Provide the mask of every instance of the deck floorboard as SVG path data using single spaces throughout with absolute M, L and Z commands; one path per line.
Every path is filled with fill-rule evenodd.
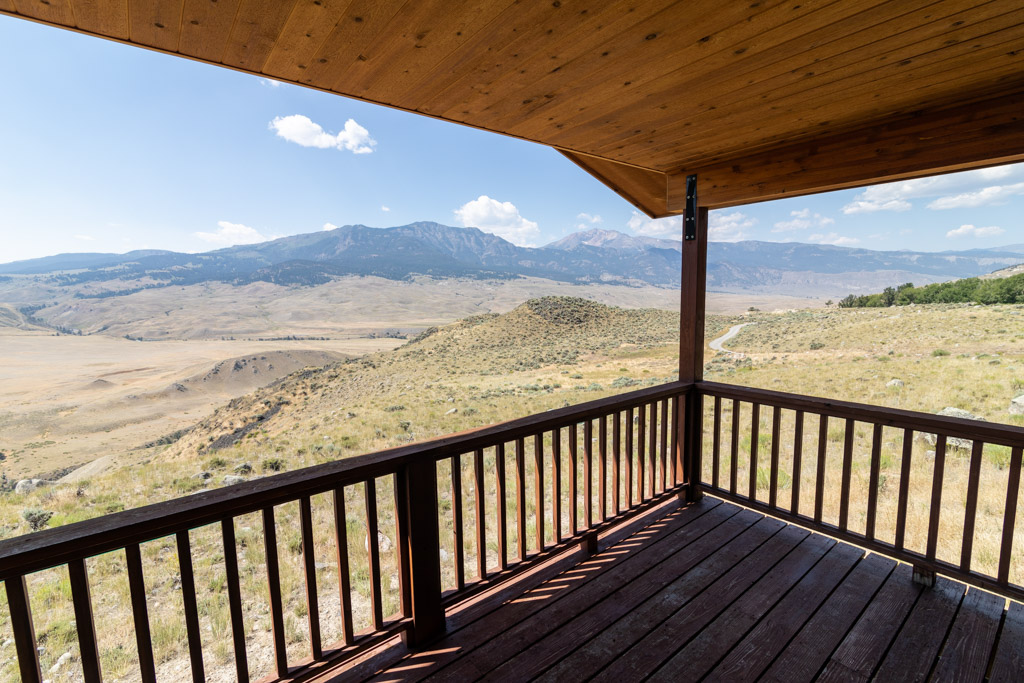
M 559 681 L 787 681 L 971 681 L 1024 680 L 1024 606 L 942 577 L 929 590 L 912 583 L 910 566 L 727 502 L 707 497 L 693 506 L 664 510 L 629 533 L 610 537 L 596 555 L 572 554 L 449 609 L 449 633 L 432 645 L 412 654 L 396 643 L 355 667 L 335 666 L 306 681 Z

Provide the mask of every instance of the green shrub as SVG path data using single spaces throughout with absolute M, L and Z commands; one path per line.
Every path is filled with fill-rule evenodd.
M 950 352 L 946 350 L 942 349 L 934 349 L 931 354 L 934 357 L 938 357 L 949 356 Z
M 262 461 L 261 467 L 264 472 L 270 471 L 279 472 L 285 469 L 285 464 L 283 460 L 279 458 L 269 458 Z

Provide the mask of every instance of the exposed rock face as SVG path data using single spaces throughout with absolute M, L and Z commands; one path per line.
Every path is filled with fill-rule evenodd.
M 986 419 L 962 409 L 951 407 L 947 407 L 936 413 L 941 416 L 970 420 L 985 421 Z M 971 450 L 974 441 L 950 436 L 947 440 L 947 448 L 965 450 Z M 935 434 L 926 434 L 922 435 L 925 441 L 930 445 L 934 446 L 937 442 L 937 438 Z
M 885 385 L 889 388 L 903 388 L 905 385 L 903 381 L 897 378 L 893 378 Z
M 228 486 L 242 483 L 248 480 L 244 477 L 236 475 L 225 475 L 222 481 L 224 485 L 228 485 Z
M 1011 400 L 1008 411 L 1010 415 L 1024 415 L 1024 394 Z

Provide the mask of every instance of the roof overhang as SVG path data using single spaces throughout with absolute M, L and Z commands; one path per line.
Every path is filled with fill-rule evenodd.
M 439 0 L 0 0 L 2 13 L 541 143 L 555 148 L 652 217 L 678 214 L 685 175 L 701 176 L 700 203 L 712 208 L 1024 160 L 1024 13 L 1019 0 L 764 0 L 749 2 L 641 0 L 607 2 L 490 0 L 463 3 Z

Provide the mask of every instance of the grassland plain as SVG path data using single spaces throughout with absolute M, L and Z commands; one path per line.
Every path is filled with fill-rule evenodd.
M 678 316 L 670 311 L 614 309 L 580 299 L 534 299 L 504 315 L 479 315 L 425 333 L 401 347 L 318 369 L 303 370 L 227 404 L 172 443 L 149 448 L 142 463 L 108 475 L 0 498 L 0 533 L 9 536 L 29 532 L 28 509 L 51 513 L 47 525 L 63 524 L 223 484 L 224 476 L 251 468 L 253 476 L 293 469 L 542 411 L 674 379 Z M 1024 307 L 933 306 L 875 310 L 824 310 L 709 317 L 707 331 L 709 340 L 738 322 L 751 322 L 726 347 L 744 355 L 708 352 L 707 379 L 934 412 L 947 406 L 961 407 L 990 420 L 1023 424 L 1007 412 L 1010 400 L 1024 389 Z M 143 546 L 152 623 L 161 676 L 170 680 L 188 674 L 174 539 L 158 539 Z M 104 671 L 111 680 L 137 680 L 123 552 L 90 560 Z M 191 534 L 210 680 L 232 680 L 232 668 L 220 530 L 205 528 Z M 72 660 L 48 675 L 55 681 L 75 679 L 77 650 L 67 571 L 59 568 L 29 578 L 44 669 L 54 666 L 65 651 Z M 272 660 L 262 540 L 259 519 L 236 519 L 249 660 L 255 677 L 270 671 Z M 302 657 L 306 632 L 297 508 L 289 504 L 278 509 L 279 543 L 290 657 Z M 987 449 L 975 549 L 982 571 L 994 568 L 1009 453 Z M 340 636 L 330 507 L 327 500 L 314 499 L 315 540 L 325 643 Z M 347 527 L 357 629 L 370 625 L 367 538 L 359 487 L 348 490 Z M 966 457 L 951 451 L 946 471 L 939 556 L 956 562 L 966 477 Z M 385 614 L 398 608 L 391 480 L 377 481 Z M 879 522 L 880 538 L 891 537 L 901 458 L 900 435 L 887 433 L 883 451 Z M 926 522 L 920 514 L 931 488 L 928 445 L 915 442 L 908 541 L 912 549 L 923 545 Z M 863 529 L 870 429 L 857 424 L 851 526 Z M 829 430 L 825 518 L 835 520 L 843 428 L 839 423 Z M 453 556 L 450 487 L 440 486 L 442 557 Z M 0 649 L 0 672 L 7 681 L 17 678 L 12 645 Z M 783 470 L 792 447 L 792 416 L 783 414 Z M 770 449 L 770 411 L 762 411 L 760 450 Z M 1017 550 L 1010 580 L 1024 582 L 1024 555 Z M 739 443 L 739 472 L 745 477 L 750 437 Z M 475 481 L 464 457 L 463 493 L 471 498 Z M 804 452 L 812 452 L 817 432 L 809 418 Z M 805 465 L 803 491 L 813 491 L 814 467 Z M 464 550 L 467 569 L 476 565 L 475 551 L 469 539 Z M 7 638 L 6 607 L 0 604 L 0 643 Z M 485 521 L 489 540 L 496 537 L 493 505 Z M 473 506 L 462 503 L 467 529 L 475 523 Z M 757 472 L 759 495 L 767 495 L 767 473 Z M 783 476 L 780 498 L 784 505 L 792 485 Z M 1024 524 L 1018 523 L 1016 549 L 1024 549 Z M 495 453 L 486 452 L 486 470 L 492 472 Z M 491 496 L 496 483 L 489 473 L 484 486 Z M 498 549 L 492 542 L 487 554 L 493 563 Z M 532 475 L 529 471 L 527 501 L 532 501 Z M 443 580 L 453 582 L 449 560 Z M 442 464 L 439 481 L 451 481 Z

